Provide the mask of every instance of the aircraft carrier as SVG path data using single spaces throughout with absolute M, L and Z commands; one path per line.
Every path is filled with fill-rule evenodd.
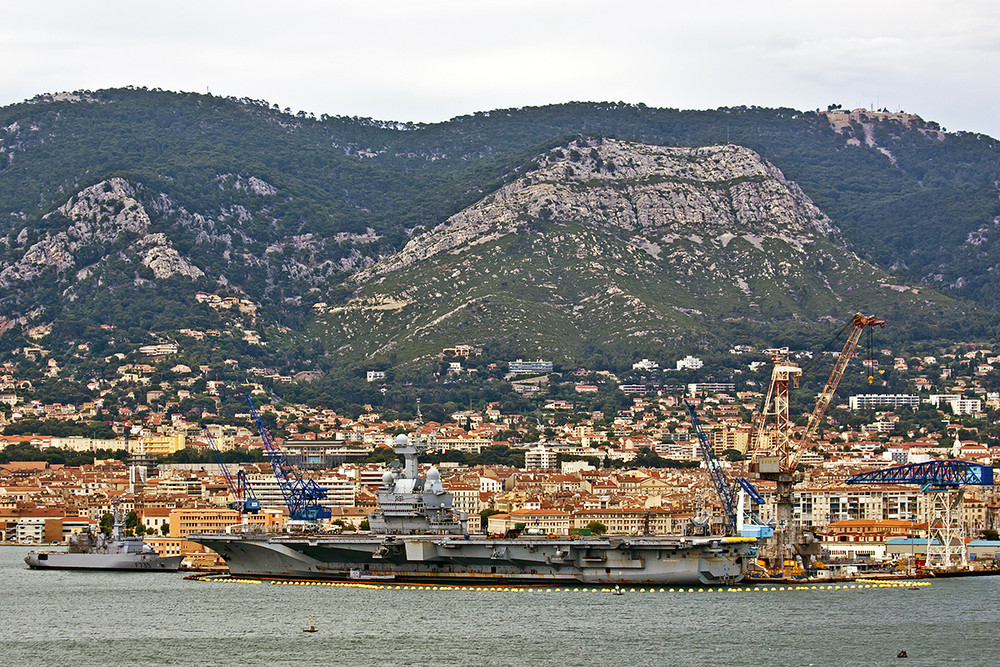
M 194 534 L 187 539 L 212 549 L 226 561 L 232 576 L 304 580 L 386 580 L 404 582 L 469 582 L 526 584 L 576 583 L 581 584 L 732 584 L 741 580 L 756 557 L 756 539 L 745 537 L 707 536 L 526 536 L 495 538 L 468 535 L 464 513 L 452 509 L 452 497 L 442 486 L 437 469 L 432 467 L 423 478 L 418 475 L 418 455 L 427 445 L 398 435 L 394 449 L 405 460 L 385 473 L 379 492 L 379 508 L 369 519 L 371 534 Z

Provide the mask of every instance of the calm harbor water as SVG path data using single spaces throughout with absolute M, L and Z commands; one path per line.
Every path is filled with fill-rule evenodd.
M 1000 577 L 942 579 L 925 588 L 745 593 L 631 593 L 622 596 L 576 593 L 375 590 L 355 588 L 208 583 L 184 580 L 181 574 L 145 573 L 87 573 L 29 570 L 22 560 L 28 548 L 0 547 L 0 575 L 7 588 L 0 599 L 0 657 L 8 665 L 96 665 L 100 664 L 215 665 L 253 664 L 420 665 L 801 665 L 1000 665 L 996 636 L 1000 620 Z M 313 615 L 318 633 L 301 632 Z M 910 657 L 902 664 L 895 656 L 903 648 Z

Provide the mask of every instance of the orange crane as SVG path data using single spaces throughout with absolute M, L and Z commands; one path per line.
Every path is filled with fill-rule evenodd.
M 838 339 L 849 327 L 851 331 L 810 416 L 805 430 L 797 444 L 791 437 L 791 422 L 788 412 L 790 386 L 797 387 L 803 370 L 790 359 L 787 347 L 771 351 L 774 367 L 767 397 L 758 428 L 751 446 L 750 470 L 762 479 L 774 481 L 776 485 L 776 546 L 773 558 L 783 562 L 785 558 L 794 555 L 791 551 L 800 540 L 794 539 L 792 533 L 794 476 L 802 454 L 811 448 L 815 434 L 859 341 L 865 331 L 869 331 L 869 352 L 872 348 L 871 333 L 876 326 L 881 328 L 885 326 L 884 320 L 858 313 L 837 335 Z M 874 375 L 869 375 L 869 383 L 874 382 Z
M 788 347 L 770 351 L 770 355 L 774 364 L 771 381 L 763 412 L 752 444 L 751 469 L 757 471 L 762 470 L 769 474 L 780 472 L 794 473 L 802 454 L 812 446 L 815 435 L 850 360 L 864 332 L 885 326 L 885 320 L 857 313 L 837 335 L 837 339 L 850 327 L 850 333 L 810 416 L 805 429 L 796 444 L 791 437 L 791 420 L 788 413 L 790 387 L 798 387 L 802 371 L 798 364 L 790 361 Z M 874 381 L 874 376 L 869 374 L 869 385 Z M 869 337 L 869 353 L 872 345 Z M 764 443 L 771 439 L 771 444 Z
M 886 321 L 872 316 L 865 316 L 859 313 L 853 317 L 850 325 L 851 331 L 838 358 L 823 390 L 818 397 L 817 402 L 810 416 L 805 430 L 801 438 L 799 447 L 793 450 L 788 462 L 788 469 L 792 472 L 796 469 L 800 455 L 812 447 L 815 434 L 822 420 L 850 360 L 853 356 L 857 345 L 865 331 L 869 331 L 869 361 L 873 361 L 872 346 L 872 334 L 875 327 L 884 328 Z M 875 376 L 870 372 L 867 383 L 872 384 Z M 873 370 L 872 366 L 868 367 Z

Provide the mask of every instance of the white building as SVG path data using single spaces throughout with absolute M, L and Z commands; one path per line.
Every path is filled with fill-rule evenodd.
M 961 400 L 961 395 L 957 394 L 932 394 L 927 397 L 927 402 L 931 404 L 936 408 L 940 409 L 942 403 L 947 404 L 956 401 Z
M 355 506 L 356 493 L 358 486 L 355 480 L 340 476 L 328 476 L 315 479 L 316 483 L 321 487 L 326 488 L 326 498 L 319 503 L 327 507 L 351 507 Z
M 892 408 L 904 406 L 914 408 L 918 408 L 920 403 L 920 397 L 915 395 L 905 394 L 866 394 L 862 395 L 854 395 L 849 397 L 849 406 L 851 410 L 857 410 L 881 407 L 892 407 Z
M 982 401 L 979 399 L 957 399 L 959 400 L 950 401 L 949 404 L 954 415 L 973 414 L 982 412 Z
M 676 362 L 676 370 L 696 370 L 703 367 L 703 361 L 699 358 L 689 355 Z
M 491 477 L 479 476 L 480 492 L 492 493 L 496 493 L 503 490 L 503 484 L 497 479 Z
M 549 361 L 545 361 L 540 359 L 535 361 L 525 361 L 520 359 L 509 362 L 509 372 L 514 375 L 521 374 L 527 374 L 550 373 L 553 371 L 553 362 Z
M 54 542 L 62 540 L 61 513 L 57 512 L 47 512 L 43 510 L 36 510 L 20 517 L 16 524 L 15 530 L 16 540 L 20 543 L 31 543 Z
M 553 469 L 557 468 L 557 454 L 540 445 L 525 452 L 525 470 L 538 469 Z
M 689 461 L 700 460 L 699 448 L 697 444 L 693 443 L 675 442 L 659 443 L 654 448 L 657 454 L 663 458 L 670 459 L 676 461 Z

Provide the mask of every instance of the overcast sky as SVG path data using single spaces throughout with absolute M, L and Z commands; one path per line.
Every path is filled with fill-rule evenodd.
M 620 101 L 689 110 L 741 105 L 817 109 L 836 102 L 847 107 L 883 107 L 915 113 L 950 130 L 976 131 L 1000 138 L 1000 2 L 992 0 L 830 2 L 729 0 L 529 0 L 371 0 L 347 3 L 332 0 L 236 1 L 189 0 L 92 2 L 41 0 L 6 4 L 0 17 L 0 106 L 21 101 L 40 93 L 134 85 L 266 100 L 299 111 L 403 121 L 435 122 L 478 111 L 572 101 Z

